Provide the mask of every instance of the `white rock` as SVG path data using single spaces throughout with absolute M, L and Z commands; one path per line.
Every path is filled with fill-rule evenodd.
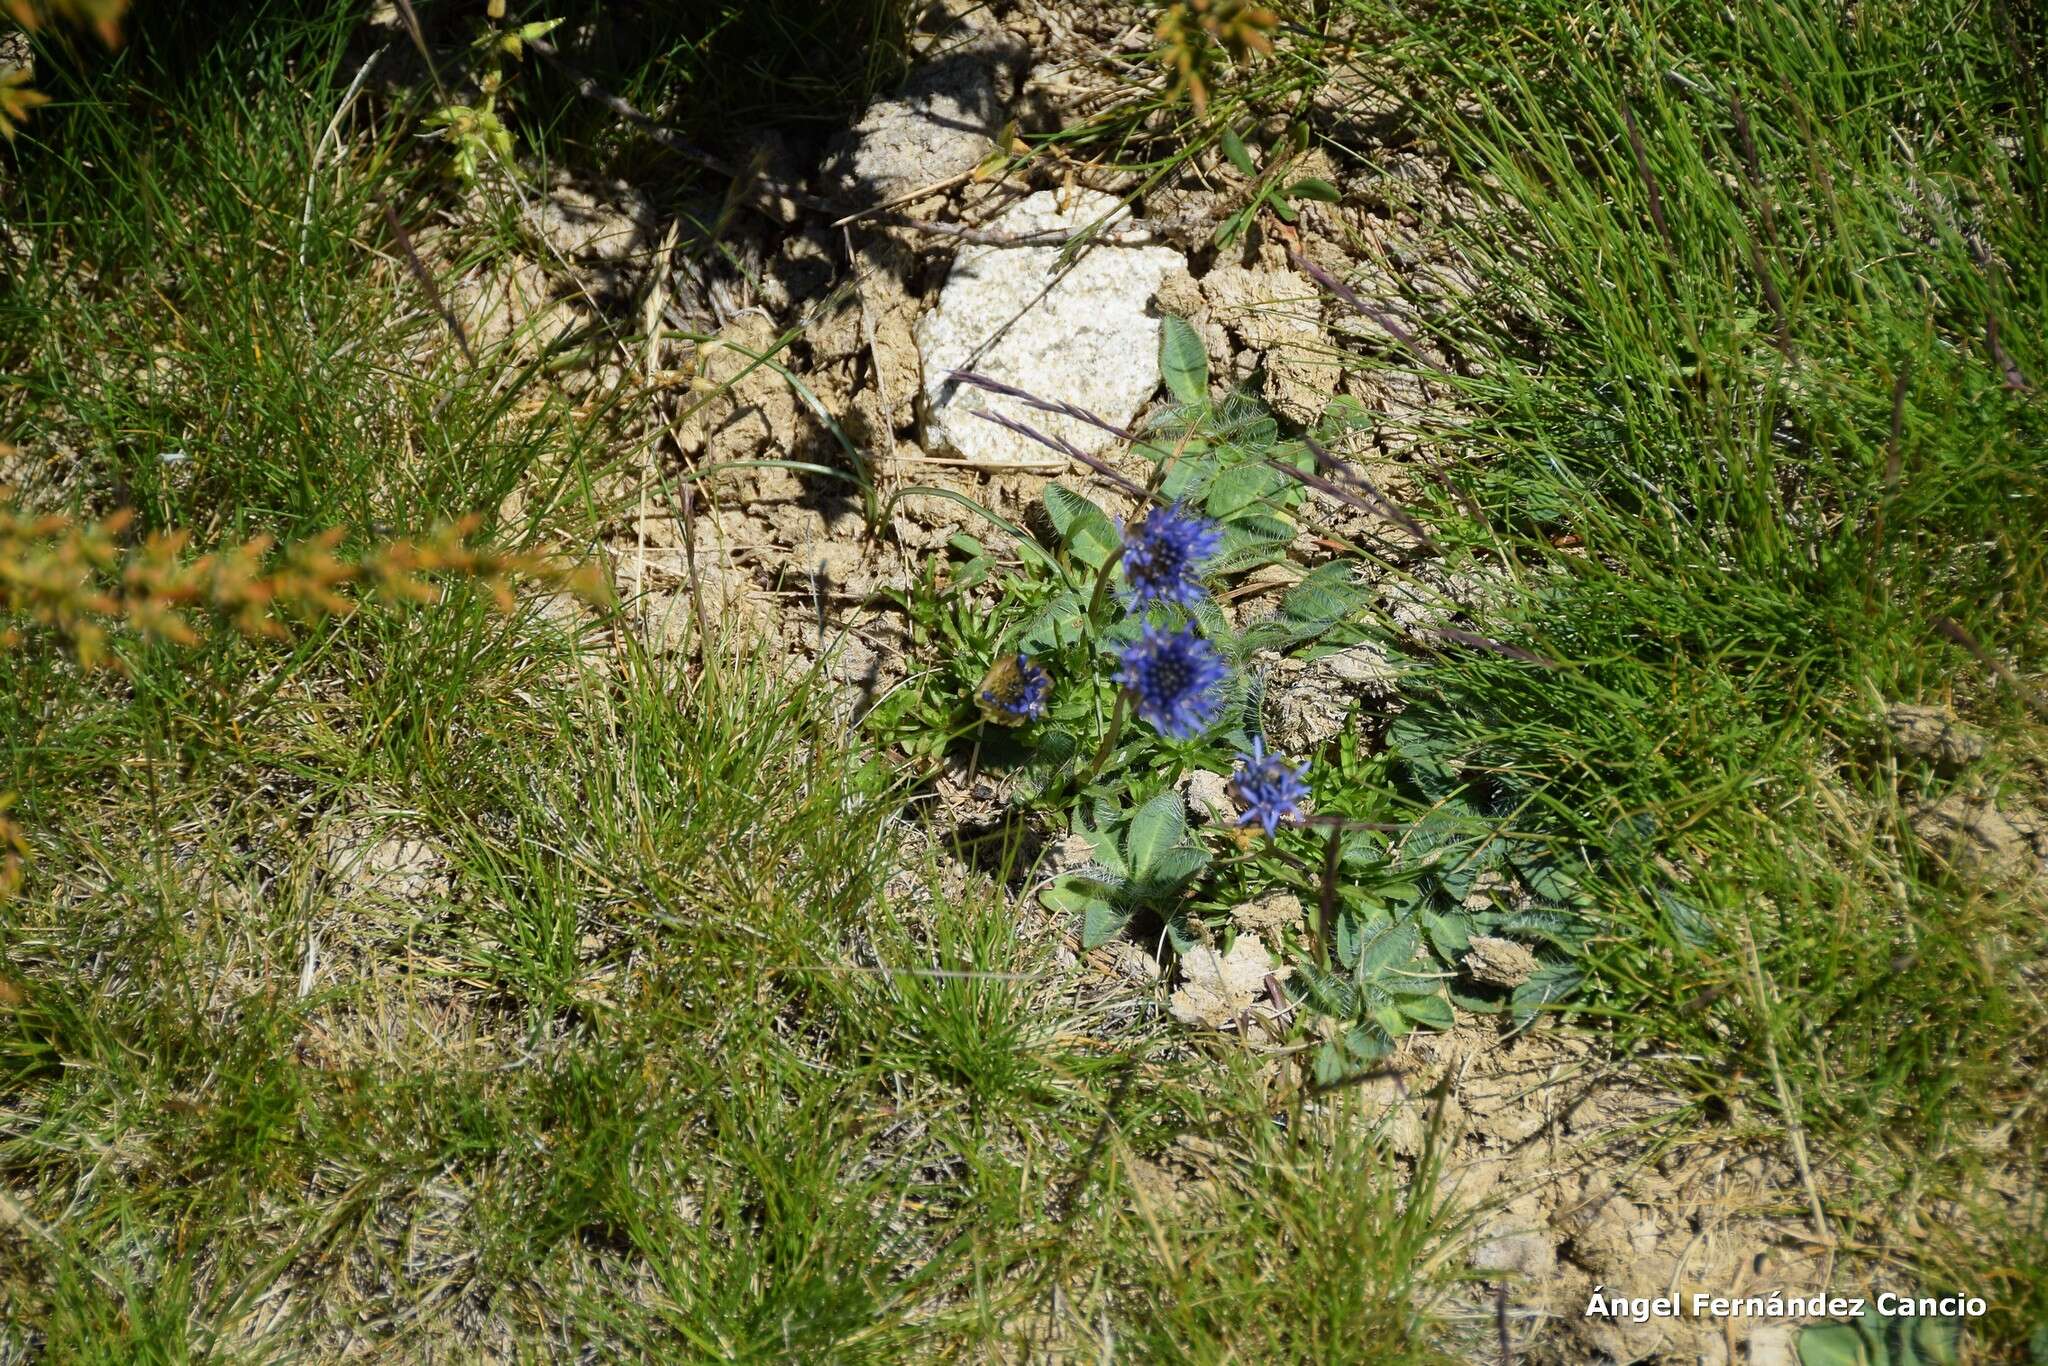
M 900 96 L 871 104 L 852 131 L 851 144 L 830 168 L 830 184 L 842 195 L 864 204 L 879 204 L 971 170 L 994 150 L 994 140 L 1016 87 L 1015 68 L 1023 53 L 1016 41 L 994 25 L 975 22 L 970 14 L 948 38 L 940 53 L 913 71 Z
M 971 369 L 1049 400 L 1075 404 L 1114 425 L 1126 426 L 1161 384 L 1158 360 L 1160 321 L 1151 305 L 1167 273 L 1186 268 L 1180 253 L 1158 246 L 1100 246 L 1083 253 L 1069 270 L 1059 270 L 1060 246 L 968 246 L 957 257 L 937 305 L 918 324 L 917 337 L 923 372 L 926 449 L 993 465 L 1060 464 L 1059 455 L 1027 437 L 973 415 L 979 407 L 1003 413 L 1092 454 L 1106 448 L 1116 438 L 1094 425 L 1051 414 L 948 380 L 954 369 Z M 1055 193 L 1045 190 L 1028 196 L 987 225 L 994 232 L 1016 235 L 1055 230 L 1070 233 L 1116 210 L 1119 201 L 1097 191 L 1075 191 L 1063 210 Z

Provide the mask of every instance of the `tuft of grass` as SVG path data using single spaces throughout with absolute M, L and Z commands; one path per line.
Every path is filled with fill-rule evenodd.
M 2048 1009 L 2038 978 L 2048 935 L 2039 880 L 1999 884 L 1947 865 L 1920 845 L 1910 815 L 1945 792 L 1975 790 L 2038 803 L 2042 730 L 2024 695 L 2048 658 L 2048 557 L 2032 529 L 2048 512 L 2048 423 L 2038 395 L 2044 315 L 2042 105 L 2030 62 L 1997 7 L 1895 7 L 1849 24 L 1813 6 L 1660 8 L 1456 3 L 1426 11 L 1350 0 L 1340 37 L 1314 49 L 1340 91 L 1409 101 L 1409 134 L 1448 163 L 1458 203 L 1413 201 L 1471 285 L 1448 301 L 1413 290 L 1414 314 L 1454 362 L 1455 423 L 1411 423 L 1442 482 L 1423 486 L 1434 532 L 1472 580 L 1497 586 L 1472 605 L 1479 627 L 1568 667 L 1545 669 L 1483 651 L 1444 657 L 1409 675 L 1406 726 L 1483 787 L 1517 794 L 1517 825 L 1543 831 L 1586 858 L 1605 907 L 1578 1010 L 1679 1058 L 1689 1084 L 1759 1135 L 1811 1154 L 1817 1225 L 1875 1248 L 1903 1249 L 1932 1284 L 1970 1284 L 2041 1259 L 2039 1196 L 1989 1197 L 2045 1151 L 2033 1073 Z M 1883 713 L 1898 701 L 1952 704 L 1997 736 L 1990 755 L 1958 775 L 1895 749 Z M 1912 1252 L 1906 1228 L 1957 1198 L 1969 1205 L 1977 1251 Z M 2041 1320 L 2039 1289 L 2015 1286 L 1989 1334 L 2014 1346 Z M 1398 349 L 1353 363 L 1399 370 L 1417 362 Z

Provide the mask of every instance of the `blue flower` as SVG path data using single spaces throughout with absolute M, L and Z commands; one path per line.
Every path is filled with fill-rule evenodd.
M 1205 731 L 1216 719 L 1223 703 L 1218 689 L 1229 671 L 1215 646 L 1198 635 L 1191 624 L 1169 633 L 1147 622 L 1139 639 L 1123 649 L 1117 681 L 1129 689 L 1136 701 L 1138 714 L 1169 738 L 1186 739 Z
M 1045 670 L 1031 661 L 1028 655 L 1019 653 L 999 657 L 985 676 L 977 695 L 977 702 L 984 717 L 998 724 L 1016 726 L 1045 714 L 1050 688 L 1050 678 Z
M 1189 511 L 1181 501 L 1152 511 L 1128 535 L 1122 553 L 1122 565 L 1133 605 L 1154 602 L 1192 607 L 1204 595 L 1199 576 L 1200 566 L 1215 555 L 1222 545 L 1222 534 L 1215 522 Z
M 1310 795 L 1305 780 L 1308 762 L 1293 763 L 1266 752 L 1263 737 L 1254 736 L 1250 752 L 1237 755 L 1239 766 L 1232 779 L 1233 792 L 1246 808 L 1239 821 L 1240 825 L 1256 823 L 1263 826 L 1269 838 L 1273 838 L 1279 823 L 1300 816 L 1300 804 Z

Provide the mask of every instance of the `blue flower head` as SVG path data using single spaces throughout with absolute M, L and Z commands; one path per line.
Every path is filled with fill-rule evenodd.
M 1169 506 L 1152 510 L 1127 536 L 1122 553 L 1122 565 L 1132 605 L 1154 602 L 1192 607 L 1204 595 L 1199 576 L 1201 565 L 1215 555 L 1222 545 L 1222 534 L 1216 523 L 1188 510 L 1183 502 L 1177 501 Z
M 1294 763 L 1266 751 L 1263 738 L 1254 736 L 1250 753 L 1240 753 L 1232 782 L 1234 793 L 1246 808 L 1239 825 L 1258 823 L 1272 839 L 1280 822 L 1300 816 L 1300 804 L 1310 795 L 1305 780 L 1308 762 Z
M 998 657 L 984 678 L 977 694 L 977 703 L 984 717 L 998 724 L 1016 726 L 1045 714 L 1050 688 L 1050 677 L 1044 669 L 1033 662 L 1028 655 L 1018 653 Z
M 1229 672 L 1219 651 L 1189 624 L 1169 633 L 1147 622 L 1139 639 L 1124 648 L 1117 680 L 1135 696 L 1137 713 L 1168 738 L 1185 739 L 1199 734 L 1213 724 L 1223 704 L 1219 688 Z

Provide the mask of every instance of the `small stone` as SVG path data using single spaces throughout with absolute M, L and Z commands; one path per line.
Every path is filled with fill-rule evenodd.
M 1113 970 L 1117 976 L 1133 983 L 1155 983 L 1161 977 L 1161 967 L 1156 957 L 1143 947 L 1126 939 L 1115 939 L 1105 945 Z
M 1041 411 L 951 380 L 954 369 L 970 368 L 1047 400 L 1073 403 L 1115 427 L 1127 426 L 1159 386 L 1160 321 L 1151 304 L 1167 273 L 1185 267 L 1180 253 L 1158 246 L 1100 246 L 1084 252 L 1068 269 L 1059 267 L 1060 246 L 1002 246 L 968 245 L 956 259 L 937 304 L 917 325 L 916 340 L 922 363 L 926 449 L 990 465 L 1064 466 L 1064 457 L 1033 439 L 975 415 L 977 408 L 1002 413 L 1091 454 L 1108 448 L 1116 436 L 1090 423 Z M 1070 233 L 1120 209 L 1116 198 L 1094 191 L 1073 191 L 1065 203 L 1052 191 L 1030 195 L 987 224 L 991 231 L 1014 235 L 1051 231 Z
M 568 302 L 554 297 L 554 283 L 539 263 L 515 256 L 506 262 L 461 273 L 446 288 L 444 299 L 475 350 L 482 354 L 517 340 L 517 354 L 533 354 L 575 325 L 576 313 Z
M 1511 940 L 1487 936 L 1473 936 L 1461 963 L 1468 977 L 1482 984 L 1512 989 L 1528 982 L 1541 968 L 1541 961 L 1526 946 Z
M 1558 1237 L 1545 1224 L 1534 1201 L 1522 1196 L 1480 1227 L 1469 1256 L 1469 1264 L 1474 1270 L 1506 1273 L 1533 1279 L 1547 1277 L 1556 1270 Z
M 1179 269 L 1168 273 L 1162 281 L 1158 294 L 1158 305 L 1162 312 L 1172 314 L 1196 325 L 1206 321 L 1207 304 L 1199 285 L 1185 269 Z
M 777 336 L 773 322 L 755 312 L 732 319 L 713 340 L 699 348 L 699 378 L 710 399 L 683 427 L 677 438 L 691 451 L 706 447 L 716 459 L 745 460 L 776 454 L 797 454 L 801 439 L 817 429 L 787 380 L 757 359 L 773 352 Z
M 1797 1325 L 1785 1323 L 1767 1323 L 1754 1328 L 1747 1339 L 1747 1366 L 1799 1366 L 1796 1351 Z
M 827 593 L 856 594 L 864 592 L 872 579 L 869 559 L 860 546 L 841 541 L 813 540 L 798 545 L 790 552 L 788 564 L 790 570 L 808 582 L 816 578 L 819 590 Z
M 1347 690 L 1366 696 L 1383 697 L 1394 693 L 1398 680 L 1398 670 L 1384 649 L 1370 642 L 1361 642 L 1313 661 L 1315 669 Z
M 972 170 L 991 153 L 1008 101 L 1016 88 L 1016 67 L 1024 54 L 1021 43 L 994 26 L 978 26 L 968 20 L 962 32 L 946 37 L 940 55 L 913 71 L 900 96 L 871 104 L 851 133 L 851 145 L 843 148 L 830 172 L 833 189 L 863 206 L 880 204 Z
M 1498 869 L 1483 869 L 1475 878 L 1470 889 L 1461 904 L 1467 911 L 1485 911 L 1506 903 L 1512 892 L 1512 881 Z
M 1488 1239 L 1475 1244 L 1469 1262 L 1475 1270 L 1509 1273 L 1534 1278 L 1546 1276 L 1555 1269 L 1555 1246 L 1550 1240 L 1537 1233 L 1520 1233 Z
M 1179 786 L 1191 823 L 1198 825 L 1219 821 L 1228 824 L 1234 823 L 1239 815 L 1239 808 L 1230 793 L 1229 781 L 1224 776 L 1204 770 L 1194 770 L 1183 778 Z
M 1094 844 L 1084 836 L 1072 833 L 1063 833 L 1047 847 L 1044 854 L 1043 875 L 1049 879 L 1099 865 Z
M 1216 1029 L 1233 1028 L 1241 1016 L 1251 1013 L 1263 1018 L 1273 1013 L 1270 1002 L 1257 1006 L 1265 997 L 1264 981 L 1268 974 L 1283 982 L 1292 970 L 1278 965 L 1256 935 L 1240 934 L 1226 955 L 1208 947 L 1196 947 L 1181 959 L 1183 983 L 1169 998 L 1169 1013 L 1186 1025 Z
M 1944 708 L 1911 704 L 1895 704 L 1887 709 L 1886 720 L 1895 744 L 1903 753 L 1932 762 L 1945 769 L 1958 769 L 1982 757 L 1987 752 L 1988 742 L 1983 733 L 1959 720 Z
M 412 904 L 445 893 L 451 870 L 445 855 L 418 836 L 382 830 L 367 819 L 351 819 L 328 829 L 319 841 L 327 871 L 348 898 L 387 904 Z

